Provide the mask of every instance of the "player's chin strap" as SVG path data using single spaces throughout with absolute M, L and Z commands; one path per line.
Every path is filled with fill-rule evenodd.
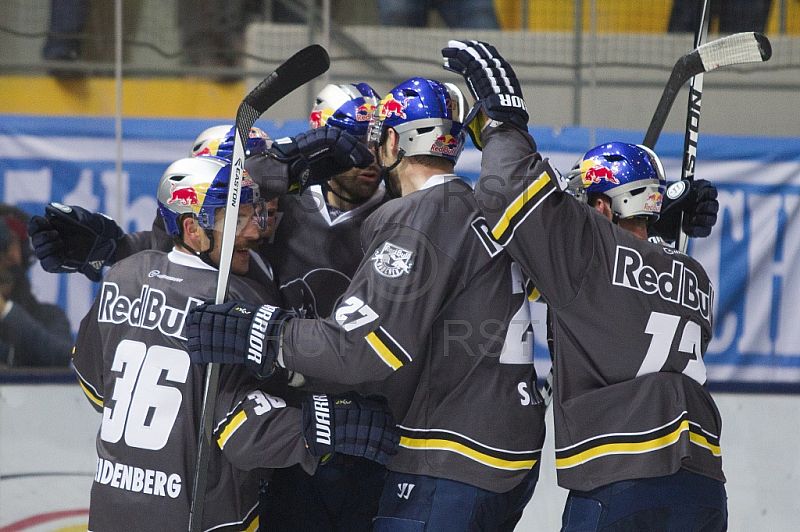
M 213 262 L 210 256 L 210 252 L 214 246 L 214 240 L 213 231 L 208 229 L 204 229 L 205 232 L 209 240 L 209 248 L 204 251 L 198 251 L 193 248 L 185 242 L 183 242 L 179 245 L 191 252 L 196 256 L 202 261 L 215 269 L 218 269 L 219 265 Z
M 385 186 L 387 195 L 392 199 L 400 198 L 401 194 L 393 190 L 393 188 L 390 183 L 389 176 L 390 172 L 399 165 L 405 153 L 403 149 L 399 147 L 398 151 L 397 160 L 391 165 L 387 167 L 382 164 L 379 147 L 376 147 L 375 154 L 376 163 L 380 169 L 380 177 L 383 181 Z
M 342 201 L 354 205 L 360 205 L 366 202 L 369 198 L 369 197 L 357 199 L 347 197 L 337 192 L 331 187 L 329 183 L 324 183 L 322 187 L 325 192 L 329 192 L 337 198 Z

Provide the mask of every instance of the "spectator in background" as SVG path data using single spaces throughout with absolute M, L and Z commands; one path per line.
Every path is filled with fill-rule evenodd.
M 717 19 L 718 23 L 717 32 L 722 33 L 734 33 L 750 31 L 761 32 L 765 31 L 769 15 L 770 0 L 716 0 L 711 2 L 710 13 L 710 23 Z M 697 32 L 703 6 L 702 0 L 676 0 L 673 4 L 668 27 L 668 32 Z
M 47 38 L 42 53 L 44 60 L 74 61 L 80 57 L 81 49 L 81 40 L 79 36 L 85 27 L 89 12 L 89 0 L 50 0 L 50 20 Z
M 245 0 L 178 0 L 178 26 L 180 30 L 185 60 L 187 66 L 214 67 L 239 67 L 244 43 L 245 15 Z
M 376 0 L 379 13 L 379 21 L 381 25 L 391 26 L 424 27 L 428 26 L 428 17 L 430 9 L 436 9 L 449 28 L 486 29 L 499 29 L 499 25 L 496 17 L 493 0 Z
M 74 342 L 69 321 L 63 310 L 57 306 L 38 302 L 31 292 L 31 285 L 26 273 L 35 260 L 29 244 L 26 227 L 29 216 L 23 211 L 8 205 L 0 205 L 0 366 L 63 366 L 68 366 Z

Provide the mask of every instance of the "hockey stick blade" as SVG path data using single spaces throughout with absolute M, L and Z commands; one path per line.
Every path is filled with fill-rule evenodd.
M 769 60 L 772 54 L 771 44 L 764 34 L 753 32 L 744 32 L 731 35 L 705 44 L 680 58 L 675 65 L 657 106 L 645 136 L 643 144 L 652 149 L 657 142 L 673 104 L 682 86 L 694 76 L 720 68 L 732 65 L 763 62 Z
M 262 114 L 286 95 L 328 70 L 330 61 L 327 51 L 320 45 L 310 45 L 288 59 L 258 85 L 244 98 L 237 111 L 231 173 L 221 241 L 220 260 L 215 302 L 222 303 L 226 297 L 232 260 L 235 231 L 228 229 L 236 226 L 242 182 L 244 175 L 245 144 L 254 123 Z M 189 524 L 189 532 L 201 531 L 209 462 L 212 444 L 213 420 L 219 381 L 219 364 L 209 364 L 206 370 L 195 476 L 193 485 Z

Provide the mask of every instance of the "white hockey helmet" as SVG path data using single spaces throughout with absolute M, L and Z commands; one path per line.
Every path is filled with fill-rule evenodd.
M 181 159 L 173 163 L 165 170 L 158 187 L 157 202 L 168 233 L 173 237 L 180 236 L 179 217 L 184 214 L 193 214 L 201 227 L 207 230 L 214 230 L 215 210 L 226 207 L 232 162 L 220 157 L 203 155 Z M 242 192 L 240 198 L 240 205 L 255 204 L 257 221 L 262 230 L 266 227 L 266 209 L 261 198 L 258 185 L 251 180 L 245 172 L 242 184 Z

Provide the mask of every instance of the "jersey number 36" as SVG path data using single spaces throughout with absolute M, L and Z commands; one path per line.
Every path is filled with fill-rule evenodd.
M 161 346 L 146 347 L 145 343 L 124 339 L 117 347 L 111 369 L 120 373 L 115 382 L 111 406 L 104 406 L 101 430 L 101 439 L 110 443 L 118 443 L 122 437 L 128 446 L 142 449 L 159 450 L 165 446 L 180 409 L 183 397 L 179 388 L 158 384 L 163 372 L 165 381 L 182 384 L 186 382 L 191 364 L 187 352 L 178 349 Z

